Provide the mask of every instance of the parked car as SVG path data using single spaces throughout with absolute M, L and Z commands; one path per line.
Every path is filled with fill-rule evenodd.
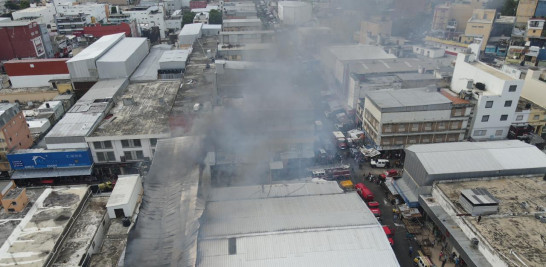
M 388 239 L 391 246 L 395 245 L 394 244 L 394 239 L 393 241 L 394 236 L 394 232 L 391 230 L 389 226 L 384 225 L 383 228 L 384 231 Z
M 377 168 L 386 168 L 390 167 L 390 163 L 389 160 L 385 159 L 372 159 L 370 162 L 371 166 Z

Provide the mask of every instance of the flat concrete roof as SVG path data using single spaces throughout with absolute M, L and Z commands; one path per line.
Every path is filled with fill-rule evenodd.
M 474 61 L 476 62 L 469 63 L 473 66 L 479 69 L 496 77 L 503 80 L 518 80 L 514 78 L 513 78 L 499 70 L 480 62 Z
M 137 83 L 129 85 L 114 107 L 110 111 L 111 117 L 102 121 L 100 124 L 89 137 L 108 136 L 144 135 L 155 134 L 168 134 L 170 129 L 168 121 L 169 119 L 169 112 L 173 104 L 180 85 L 180 81 L 153 81 L 155 82 Z
M 43 192 L 33 203 L 33 205 L 20 220 L 17 226 L 8 234 L 9 236 L 0 249 L 0 265 L 5 266 L 13 265 L 24 266 L 43 266 L 51 255 L 58 240 L 64 229 L 70 221 L 88 190 L 87 186 L 76 186 L 78 187 L 46 188 Z
M 452 102 L 450 100 L 435 89 L 425 88 L 417 88 L 415 89 L 393 90 L 381 90 L 369 92 L 367 94 L 367 98 L 371 100 L 378 108 L 382 109 L 421 106 L 443 104 L 448 104 Z
M 478 231 L 481 236 L 500 254 L 505 256 L 511 261 L 519 264 L 521 262 L 514 256 L 513 252 L 528 266 L 543 266 L 546 261 L 546 255 L 544 251 L 544 239 L 546 235 L 546 226 L 532 215 L 537 212 L 545 213 L 536 208 L 541 207 L 546 207 L 546 183 L 543 179 L 543 175 L 529 178 L 506 178 L 459 182 L 439 183 L 438 187 L 462 213 L 466 213 L 458 204 L 459 196 L 462 190 L 480 188 L 484 188 L 499 200 L 499 213 L 492 215 L 483 215 L 479 224 L 475 217 L 458 217 Z M 521 204 L 526 202 L 526 207 Z

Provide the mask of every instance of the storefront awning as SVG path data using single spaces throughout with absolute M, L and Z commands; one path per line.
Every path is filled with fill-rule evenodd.
M 410 188 L 405 182 L 403 179 L 398 179 L 393 182 L 393 184 L 396 190 L 408 205 L 408 206 L 412 208 L 416 208 L 420 206 L 418 200 L 418 196 L 414 194 Z
M 46 178 L 62 177 L 73 176 L 80 176 L 91 175 L 92 171 L 92 166 L 87 166 L 83 167 L 59 168 L 52 169 L 54 168 L 48 169 L 38 169 L 16 170 L 11 177 L 13 179 L 23 179 Z

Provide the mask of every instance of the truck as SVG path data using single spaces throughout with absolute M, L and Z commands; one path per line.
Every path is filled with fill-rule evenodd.
M 346 139 L 344 135 L 341 131 L 334 131 L 333 134 L 333 139 L 336 146 L 338 148 L 342 150 L 346 150 L 348 147 Z
M 390 163 L 389 160 L 385 159 L 373 159 L 370 161 L 370 165 L 375 168 L 386 168 L 390 167 Z
M 389 226 L 385 225 L 382 226 L 385 233 L 391 246 L 394 246 L 394 242 L 393 237 L 394 239 L 394 233 L 390 228 Z
M 369 188 L 368 188 L 362 183 L 358 183 L 355 187 L 357 191 L 357 192 L 366 202 L 373 201 L 374 199 L 374 195 Z
M 331 165 L 315 167 L 311 169 L 307 169 L 311 172 L 313 178 L 319 178 L 328 180 L 332 180 L 347 179 L 351 176 L 351 172 L 350 165 L 343 165 L 339 164 L 337 165 Z

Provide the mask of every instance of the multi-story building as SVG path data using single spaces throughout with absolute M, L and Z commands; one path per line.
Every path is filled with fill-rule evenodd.
M 359 42 L 362 44 L 368 44 L 370 37 L 374 37 L 374 40 L 378 35 L 383 37 L 391 35 L 392 25 L 392 20 L 388 19 L 384 17 L 371 18 L 373 19 L 361 21 L 360 34 L 360 38 Z
M 541 112 L 546 109 L 546 70 L 533 69 L 529 69 L 525 78 L 525 83 L 522 90 L 521 95 L 521 99 L 524 99 L 532 103 L 530 109 L 531 107 L 531 113 L 528 120 L 529 124 L 535 128 L 535 133 L 539 135 L 543 135 L 546 131 L 544 129 L 544 121 L 546 121 L 546 116 Z
M 149 7 L 136 7 L 130 8 L 126 10 L 123 10 L 123 14 L 131 16 L 129 17 L 135 20 L 141 29 L 144 28 L 148 29 L 152 27 L 158 27 L 159 29 L 161 39 L 165 38 L 166 26 L 164 15 L 163 6 L 151 6 Z
M 0 172 L 5 172 L 10 171 L 10 166 L 6 154 L 18 149 L 25 149 L 31 147 L 33 143 L 33 140 L 28 126 L 25 117 L 20 109 L 18 104 L 8 103 L 0 103 Z
M 492 9 L 474 9 L 472 16 L 467 23 L 465 31 L 465 36 L 470 37 L 477 38 L 481 39 L 481 44 L 480 49 L 482 52 L 485 48 L 488 42 L 491 31 L 493 27 L 493 23 L 496 17 L 496 10 Z
M 436 6 L 434 12 L 432 25 L 431 29 L 434 31 L 437 31 L 449 33 L 462 33 L 466 29 L 466 25 L 468 21 L 472 16 L 473 8 L 471 4 L 467 3 L 448 3 Z M 449 38 L 449 34 L 443 37 Z
M 13 19 L 16 20 L 24 19 L 35 18 L 37 23 L 41 24 L 45 24 L 54 29 L 55 27 L 55 23 L 54 16 L 56 13 L 55 5 L 54 7 L 52 4 L 46 4 L 46 6 L 39 6 L 31 7 L 13 12 L 12 15 Z
M 257 19 L 224 19 L 222 23 L 222 31 L 255 31 L 262 30 L 263 26 L 263 24 L 261 20 L 256 18 Z
M 545 23 L 546 19 L 544 18 L 532 18 L 528 20 L 527 25 L 527 29 L 526 36 L 528 41 L 533 38 L 537 38 L 546 37 L 546 32 Z
M 519 98 L 523 87 L 524 81 L 512 77 L 499 70 L 480 62 L 478 62 L 475 55 L 470 53 L 458 54 L 451 84 L 451 90 L 461 95 L 475 103 L 469 135 L 473 140 L 482 140 L 505 139 L 514 116 Z
M 65 15 L 63 14 L 55 15 L 55 22 L 57 26 L 57 30 L 58 34 L 65 35 L 76 35 L 78 36 L 83 35 L 84 27 L 89 24 L 86 22 L 89 20 L 89 16 L 85 14 L 81 13 L 82 14 L 70 15 Z
M 209 22 L 209 13 L 205 12 L 200 12 L 202 13 L 199 13 L 194 16 L 193 23 L 199 23 L 208 24 Z
M 86 22 L 90 24 L 101 23 L 106 22 L 110 13 L 109 5 L 105 4 L 89 3 L 81 4 L 76 4 L 68 2 L 67 3 L 63 3 L 57 6 L 57 14 L 61 14 L 66 16 L 69 15 L 76 15 L 83 14 L 87 15 L 86 18 Z
M 46 50 L 42 36 L 41 29 L 38 23 L 32 20 L 8 21 L 0 21 L 0 60 L 9 60 L 17 58 L 44 58 L 46 55 Z
M 472 107 L 471 103 L 447 92 L 441 92 L 434 88 L 417 88 L 402 90 L 381 90 L 367 93 L 364 107 L 364 120 L 363 127 L 369 138 L 374 142 L 377 149 L 384 150 L 402 149 L 411 144 L 418 144 L 452 142 L 462 141 L 465 137 Z
M 516 13 L 516 24 L 519 26 L 523 26 L 527 24 L 528 20 L 534 16 L 535 16 L 535 11 L 536 11 L 539 0 L 519 0 L 518 5 Z

